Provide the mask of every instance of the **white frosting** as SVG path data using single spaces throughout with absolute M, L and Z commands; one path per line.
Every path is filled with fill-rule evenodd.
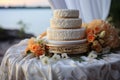
M 61 45 L 70 45 L 75 44 L 73 45 L 85 43 L 87 40 L 85 39 L 81 39 L 83 40 L 79 40 L 67 41 L 58 41 L 52 40 L 48 40 L 46 41 L 50 44 Z
M 85 37 L 85 28 L 77 29 L 58 29 L 48 28 L 47 31 L 47 39 L 50 40 L 59 40 L 57 41 L 63 40 L 61 41 L 68 40 L 79 40 Z
M 65 29 L 69 29 L 80 28 L 82 23 L 82 19 L 78 18 L 54 18 L 50 20 L 50 27 L 55 28 Z
M 62 9 L 60 10 L 54 10 L 54 13 L 53 14 L 56 19 L 56 17 L 59 18 L 57 17 L 62 18 L 78 18 L 79 16 L 79 11 L 77 10 L 70 10 L 66 9 Z

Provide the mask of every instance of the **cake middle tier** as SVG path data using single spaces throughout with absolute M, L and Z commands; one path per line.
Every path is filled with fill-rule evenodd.
M 52 18 L 50 21 L 50 27 L 54 28 L 63 29 L 73 29 L 80 28 L 82 23 L 82 19 L 78 18 Z
M 85 28 L 75 29 L 58 29 L 48 28 L 47 31 L 47 39 L 50 40 L 62 41 L 73 40 L 79 40 L 84 38 L 85 36 Z

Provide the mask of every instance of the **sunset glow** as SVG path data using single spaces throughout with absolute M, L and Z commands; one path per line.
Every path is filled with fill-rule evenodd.
M 10 6 L 49 6 L 48 0 L 0 0 L 0 6 L 7 6 L 5 7 Z

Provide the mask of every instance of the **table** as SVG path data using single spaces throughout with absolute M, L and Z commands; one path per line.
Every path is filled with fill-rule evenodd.
M 92 61 L 89 61 L 88 57 L 82 56 L 82 57 L 85 61 L 83 62 L 75 61 L 69 58 L 67 59 L 62 59 L 56 62 L 51 64 L 51 63 L 45 65 L 41 63 L 41 60 L 40 60 L 35 57 L 34 57 L 30 54 L 26 56 L 23 56 L 25 49 L 27 45 L 27 39 L 23 40 L 19 43 L 9 48 L 4 56 L 3 60 L 1 64 L 0 71 L 0 80 L 120 80 L 120 52 L 118 52 L 118 54 L 113 53 L 109 54 L 107 54 L 104 58 L 99 60 L 95 59 L 92 59 Z

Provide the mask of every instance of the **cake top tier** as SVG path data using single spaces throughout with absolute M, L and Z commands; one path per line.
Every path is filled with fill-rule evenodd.
M 78 18 L 79 16 L 79 11 L 78 10 L 66 9 L 57 9 L 55 10 L 54 10 L 53 14 L 54 18 Z

